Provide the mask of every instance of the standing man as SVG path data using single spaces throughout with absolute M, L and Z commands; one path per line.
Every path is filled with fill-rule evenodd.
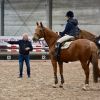
M 25 34 L 24 32 L 23 37 L 21 40 L 15 41 L 8 41 L 8 43 L 13 44 L 18 44 L 19 46 L 19 72 L 20 70 L 19 78 L 22 78 L 23 76 L 23 65 L 24 61 L 25 61 L 27 69 L 27 74 L 29 79 L 30 77 L 30 61 L 29 52 L 33 50 L 32 44 L 31 43 L 28 38 L 28 34 L 26 32 Z

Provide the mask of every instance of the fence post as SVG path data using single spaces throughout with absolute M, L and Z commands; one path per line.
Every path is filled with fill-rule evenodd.
M 52 0 L 47 0 L 47 7 L 46 5 L 47 9 L 47 18 L 48 26 L 51 30 L 52 28 Z

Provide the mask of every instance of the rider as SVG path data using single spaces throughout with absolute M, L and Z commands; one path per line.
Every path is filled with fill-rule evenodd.
M 79 30 L 80 31 L 78 27 L 78 23 L 77 19 L 74 19 L 74 13 L 71 11 L 69 11 L 67 12 L 65 17 L 68 19 L 66 25 L 65 29 L 64 30 L 64 31 L 59 33 L 61 37 L 62 38 L 58 39 L 57 44 L 57 51 L 56 54 L 57 52 L 56 57 L 59 58 L 60 54 L 61 43 L 75 37 L 79 34 Z

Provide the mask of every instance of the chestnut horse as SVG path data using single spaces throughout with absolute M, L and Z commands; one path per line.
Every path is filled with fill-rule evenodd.
M 89 66 L 90 62 L 91 62 L 93 66 L 93 70 L 94 82 L 98 82 L 98 78 L 100 73 L 99 74 L 98 59 L 97 52 L 97 48 L 94 42 L 91 41 L 86 39 L 78 39 L 74 41 L 73 41 L 70 46 L 70 47 L 66 49 L 62 49 L 61 51 L 60 62 L 58 62 L 60 73 L 61 78 L 61 82 L 60 87 L 63 87 L 64 80 L 63 73 L 63 62 L 72 62 L 77 61 L 79 60 L 85 73 L 86 78 L 85 81 L 84 89 L 86 89 L 86 86 L 89 85 Z M 55 84 L 55 88 L 58 82 L 57 73 L 57 61 L 55 55 L 55 46 L 56 42 L 59 37 L 58 34 L 49 29 L 45 27 L 44 27 L 42 23 L 40 23 L 40 26 L 37 22 L 37 28 L 36 26 L 35 32 L 33 37 L 33 41 L 36 41 L 40 39 L 40 38 L 44 38 L 49 47 L 49 53 L 53 67 L 54 75 L 55 83 L 54 86 Z

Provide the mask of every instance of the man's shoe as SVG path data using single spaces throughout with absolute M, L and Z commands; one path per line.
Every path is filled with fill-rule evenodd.
M 20 76 L 17 78 L 22 78 L 22 76 Z

